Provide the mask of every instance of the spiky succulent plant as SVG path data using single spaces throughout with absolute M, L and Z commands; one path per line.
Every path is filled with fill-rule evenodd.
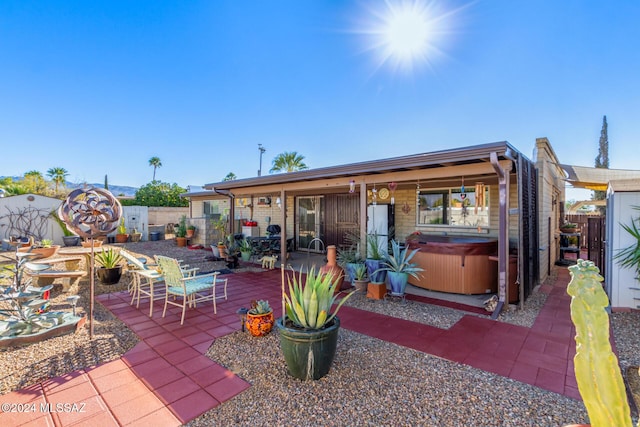
M 286 306 L 286 313 L 296 326 L 307 329 L 319 329 L 332 320 L 340 308 L 353 293 L 345 295 L 331 314 L 330 311 L 337 297 L 335 291 L 342 277 L 336 276 L 330 272 L 323 273 L 312 268 L 304 276 L 301 270 L 297 276 L 295 272 L 287 278 L 289 290 L 289 294 L 284 295 Z
M 256 300 L 258 301 L 253 300 L 251 305 L 251 309 L 249 309 L 248 313 L 251 314 L 256 315 L 265 314 L 271 312 L 272 310 L 267 300 Z

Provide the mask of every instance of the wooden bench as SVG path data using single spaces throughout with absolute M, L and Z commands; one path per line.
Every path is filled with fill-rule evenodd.
M 38 272 L 34 272 L 26 270 L 27 274 L 32 277 L 32 286 L 43 286 L 51 284 L 57 279 L 63 279 L 63 292 L 68 292 L 71 286 L 77 283 L 81 277 L 85 276 L 86 272 L 82 270 L 61 271 L 57 270 L 46 270 Z

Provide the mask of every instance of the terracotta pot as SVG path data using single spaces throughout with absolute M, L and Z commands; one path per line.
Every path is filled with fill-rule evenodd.
M 51 257 L 56 253 L 60 246 L 58 245 L 52 245 L 51 247 L 43 248 L 33 248 L 33 249 L 29 246 L 18 248 L 18 252 L 29 252 L 35 254 L 39 254 L 43 258 Z
M 273 327 L 274 322 L 274 318 L 273 311 L 263 314 L 255 314 L 247 313 L 245 325 L 247 329 L 253 336 L 258 337 L 267 335 L 271 331 Z
M 333 274 L 334 278 L 339 277 L 337 288 L 336 286 L 336 291 L 341 290 L 344 282 L 344 271 L 337 263 L 337 250 L 335 245 L 328 245 L 327 248 L 327 264 L 320 268 L 320 272 L 324 274 L 329 273 Z
M 93 243 L 93 247 L 98 247 L 102 246 L 103 241 L 101 240 L 95 240 L 94 238 Z M 82 247 L 89 248 L 92 246 L 90 241 L 85 241 L 81 242 Z
M 176 242 L 178 247 L 186 247 L 187 243 L 187 239 L 184 237 L 176 237 Z
M 370 282 L 367 286 L 367 298 L 376 299 L 383 299 L 387 292 L 386 283 L 376 283 Z
M 222 245 L 218 245 L 219 254 L 221 258 L 226 258 L 227 256 L 226 246 Z
M 125 243 L 128 241 L 129 237 L 129 235 L 127 234 L 116 234 L 115 239 L 116 239 L 116 243 Z
M 195 232 L 195 230 L 191 229 L 187 229 L 187 232 L 186 237 L 189 238 L 193 237 L 193 236 Z

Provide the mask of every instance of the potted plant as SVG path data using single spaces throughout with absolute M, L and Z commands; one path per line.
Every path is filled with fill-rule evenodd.
M 196 230 L 196 226 L 191 224 L 187 228 L 186 237 L 188 238 L 192 238 L 194 235 Z
M 239 246 L 241 257 L 243 261 L 249 261 L 251 257 L 253 250 L 251 243 L 248 239 L 245 238 L 240 241 Z
M 141 240 L 142 234 L 143 233 L 139 232 L 135 227 L 130 235 L 131 242 L 138 242 Z
M 103 240 L 96 238 L 95 238 L 91 240 L 90 239 L 86 239 L 81 242 L 82 247 L 87 248 L 94 247 L 98 247 L 102 246 L 103 242 Z
M 367 272 L 367 265 L 363 262 L 356 265 L 354 272 L 354 277 L 355 279 L 353 283 L 357 291 L 365 291 L 367 288 L 368 281 L 369 283 Z
M 251 304 L 251 308 L 247 311 L 245 325 L 248 331 L 254 336 L 258 337 L 267 335 L 272 329 L 274 322 L 274 318 L 273 311 L 267 300 L 260 300 L 256 301 L 254 300 Z
M 358 264 L 362 262 L 361 256 L 357 246 L 352 244 L 352 245 L 346 248 L 337 250 L 337 262 L 344 270 L 349 278 L 349 282 L 353 283 L 355 279 L 355 270 Z
M 403 247 L 396 241 L 392 239 L 392 254 L 385 256 L 382 269 L 387 271 L 387 276 L 390 287 L 392 296 L 402 296 L 404 295 L 409 275 L 418 278 L 418 273 L 425 270 L 415 264 L 410 262 L 411 260 L 419 250 L 419 248 L 411 250 Z
M 28 252 L 34 254 L 38 254 L 42 258 L 47 258 L 52 256 L 56 253 L 60 246 L 58 245 L 53 245 L 53 241 L 49 239 L 44 239 L 29 246 L 17 248 L 18 252 Z
M 561 232 L 564 233 L 576 233 L 578 229 L 578 223 L 566 222 L 559 227 Z
M 368 234 L 366 239 L 367 243 L 367 258 L 364 260 L 367 267 L 367 271 L 370 282 L 377 284 L 384 283 L 386 278 L 386 270 L 381 269 L 383 260 L 386 253 L 386 251 L 381 244 L 378 234 L 374 233 L 375 234 Z
M 316 380 L 326 375 L 329 371 L 335 354 L 340 323 L 339 319 L 336 314 L 340 308 L 353 293 L 347 295 L 333 308 L 337 296 L 334 292 L 342 277 L 336 277 L 331 273 L 316 272 L 315 268 L 311 268 L 305 276 L 300 270 L 299 276 L 294 273 L 287 277 L 289 293 L 285 294 L 283 282 L 283 298 L 285 302 L 285 313 L 276 322 L 280 336 L 280 344 L 291 376 L 304 380 L 312 379 Z
M 236 268 L 238 264 L 238 255 L 240 252 L 238 243 L 235 238 L 234 234 L 230 234 L 226 236 L 226 240 L 224 245 L 224 249 L 225 255 L 224 257 L 227 263 L 228 268 Z M 221 251 L 221 257 L 222 255 L 222 249 Z
M 128 241 L 129 237 L 125 224 L 125 219 L 121 218 L 120 222 L 117 228 L 117 233 L 115 237 L 117 243 L 125 243 Z
M 63 242 L 65 246 L 76 246 L 80 245 L 80 236 L 77 235 L 70 230 L 69 229 L 64 221 L 63 222 L 55 210 L 50 214 L 53 219 L 57 222 L 61 229 L 63 233 Z
M 95 260 L 101 266 L 96 271 L 97 277 L 103 284 L 108 285 L 117 284 L 121 278 L 122 270 L 122 265 L 120 264 L 123 259 L 119 252 L 111 248 L 100 252 L 95 255 Z
M 186 217 L 184 214 L 180 219 L 178 227 L 176 231 L 176 238 L 177 246 L 181 247 L 185 247 L 186 245 L 187 226 L 186 225 Z

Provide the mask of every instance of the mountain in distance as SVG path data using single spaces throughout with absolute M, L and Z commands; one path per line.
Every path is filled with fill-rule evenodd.
M 121 195 L 134 197 L 138 188 L 134 187 L 126 186 L 122 186 L 109 184 L 109 191 L 115 196 L 119 196 Z M 86 184 L 81 182 L 80 184 L 67 182 L 65 187 L 70 190 L 72 189 L 81 188 Z M 87 183 L 87 187 L 104 188 L 104 184 L 94 183 Z
M 120 196 L 121 194 L 125 196 L 129 196 L 133 197 L 138 188 L 136 187 L 113 185 L 109 184 L 109 191 L 115 196 Z M 82 188 L 85 184 L 85 183 L 73 183 L 66 181 L 65 185 L 67 189 L 72 190 L 78 188 Z M 104 188 L 104 184 L 94 183 L 86 183 L 87 186 L 90 187 L 100 188 Z M 22 177 L 11 177 L 13 181 L 18 181 L 22 179 Z M 0 179 L 7 178 L 4 176 L 0 176 Z

